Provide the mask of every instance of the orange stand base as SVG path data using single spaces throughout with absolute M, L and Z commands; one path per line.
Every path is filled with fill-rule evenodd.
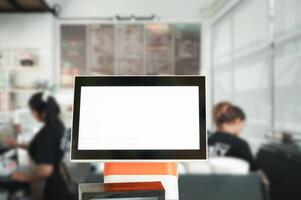
M 132 163 L 105 163 L 104 166 L 104 176 L 115 175 L 169 175 L 178 176 L 177 165 L 177 163 L 147 163 L 149 162 L 142 163 L 138 163 L 134 162 Z
M 115 163 L 104 163 L 104 177 L 105 183 L 111 183 L 134 182 L 147 182 L 160 181 L 163 185 L 165 189 L 165 195 L 166 199 L 174 199 L 174 200 L 178 199 L 178 174 L 177 163 L 173 162 L 162 163 L 160 162 L 131 162 L 127 163 L 117 162 L 119 163 L 113 162 Z

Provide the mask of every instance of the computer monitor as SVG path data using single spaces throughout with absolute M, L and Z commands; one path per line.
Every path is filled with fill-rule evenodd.
M 100 161 L 117 161 L 124 160 L 128 161 L 137 160 L 141 161 L 170 160 L 182 161 L 206 159 L 206 148 L 207 150 L 206 130 L 205 77 L 201 76 L 76 76 L 75 81 L 72 136 L 71 155 L 71 159 L 75 161 L 102 160 Z

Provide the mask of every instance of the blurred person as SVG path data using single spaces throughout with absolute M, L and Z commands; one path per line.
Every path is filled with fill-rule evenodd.
M 220 156 L 225 156 L 237 158 L 244 160 L 249 163 L 250 169 L 252 171 L 258 170 L 257 164 L 252 154 L 248 143 L 243 139 L 239 137 L 245 125 L 246 116 L 242 109 L 238 107 L 227 102 L 221 102 L 214 107 L 213 112 L 213 119 L 215 123 L 217 130 L 213 135 L 209 137 L 208 141 L 209 149 L 209 155 L 213 157 Z
M 36 166 L 31 173 L 16 172 L 12 174 L 12 179 L 20 182 L 37 183 L 35 182 L 45 181 L 42 195 L 44 200 L 63 200 L 72 199 L 68 191 L 66 183 L 60 171 L 60 164 L 62 160 L 64 152 L 61 147 L 62 140 L 65 132 L 65 128 L 59 117 L 60 109 L 55 99 L 45 92 L 44 93 L 40 92 L 33 95 L 29 101 L 29 107 L 34 118 L 39 122 L 43 123 L 43 127 L 38 132 L 32 140 L 29 145 L 23 144 L 18 144 L 15 140 L 11 139 L 6 141 L 6 144 L 12 147 L 27 149 L 30 156 Z

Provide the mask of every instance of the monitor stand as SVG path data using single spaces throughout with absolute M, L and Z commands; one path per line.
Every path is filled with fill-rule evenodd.
M 115 162 L 111 163 L 104 163 L 104 183 L 112 183 L 135 182 L 145 182 L 160 181 L 164 187 L 165 191 L 165 199 L 170 199 L 177 200 L 179 199 L 178 190 L 178 176 L 177 163 L 171 162 L 164 163 L 158 162 L 142 162 L 144 163 L 136 162 L 131 162 L 127 163 L 121 162 Z

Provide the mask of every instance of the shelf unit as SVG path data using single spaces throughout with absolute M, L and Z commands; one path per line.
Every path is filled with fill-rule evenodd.
M 29 96 L 34 93 L 43 90 L 32 86 L 34 81 L 29 81 L 29 84 L 24 85 L 24 84 L 17 85 L 14 79 L 17 75 L 21 73 L 26 72 L 26 79 L 32 80 L 37 76 L 30 76 L 30 73 L 43 68 L 38 64 L 40 63 L 39 59 L 40 53 L 38 49 L 31 48 L 17 49 L 9 49 L 0 49 L 0 122 L 7 122 L 12 120 L 13 116 L 13 109 L 25 107 L 20 105 L 16 101 L 17 97 L 24 100 L 27 100 L 27 96 Z M 22 64 L 21 60 L 24 54 L 32 56 L 33 65 L 26 65 Z

